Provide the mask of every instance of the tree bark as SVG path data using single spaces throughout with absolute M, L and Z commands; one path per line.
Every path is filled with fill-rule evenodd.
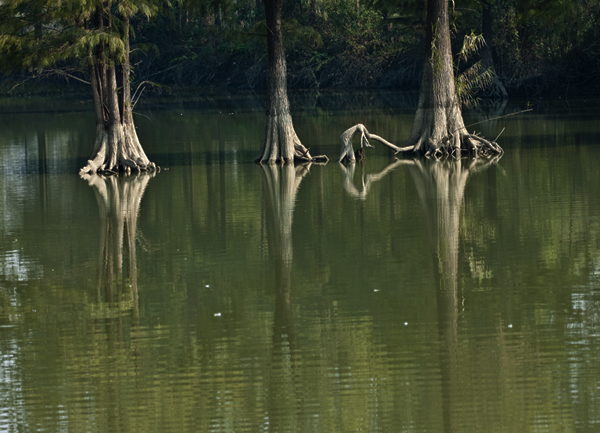
M 157 166 L 148 159 L 139 141 L 133 120 L 130 81 L 129 17 L 125 14 L 122 18 L 124 30 L 123 42 L 124 46 L 123 60 L 121 66 L 122 92 L 119 97 L 117 79 L 117 65 L 115 53 L 106 49 L 103 42 L 99 43 L 89 61 L 89 71 L 96 117 L 96 139 L 91 157 L 80 171 L 80 175 L 89 174 L 113 174 L 119 172 L 125 173 L 160 170 Z M 95 26 L 100 30 L 104 27 L 104 23 L 102 7 L 98 6 L 95 18 Z
M 466 132 L 455 88 L 450 36 L 448 7 L 447 0 L 427 0 L 426 38 L 426 56 L 424 64 L 419 101 L 414 123 L 408 142 L 408 146 L 414 146 L 412 152 L 422 154 L 435 151 L 443 145 L 448 146 L 459 154 L 463 142 L 462 137 Z
M 354 161 L 351 144 L 352 138 L 356 133 L 361 132 L 361 147 L 373 147 L 368 145 L 368 138 L 376 139 L 392 150 L 396 154 L 418 156 L 432 156 L 439 158 L 451 155 L 456 158 L 460 158 L 463 151 L 467 151 L 474 156 L 485 156 L 500 155 L 504 152 L 497 143 L 483 139 L 475 134 L 469 134 L 465 127 L 455 86 L 450 36 L 448 6 L 447 0 L 427 0 L 426 43 L 427 50 L 424 63 L 419 100 L 414 122 L 406 147 L 400 148 L 373 134 L 369 134 L 365 127 L 359 124 L 345 131 L 340 138 L 342 143 L 341 160 Z
M 342 162 L 346 161 L 351 163 L 356 160 L 356 156 L 352 146 L 352 139 L 358 134 L 360 134 L 361 145 L 360 149 L 368 148 L 369 147 L 374 147 L 369 143 L 369 139 L 373 139 L 379 142 L 394 152 L 395 154 L 404 151 L 412 150 L 412 148 L 401 148 L 374 134 L 369 133 L 365 126 L 361 124 L 358 124 L 348 129 L 340 136 L 341 146 L 341 153 L 338 162 Z
M 267 41 L 269 64 L 268 97 L 266 116 L 266 122 L 263 141 L 260 152 L 255 161 L 262 164 L 292 163 L 296 160 L 307 162 L 325 162 L 329 159 L 325 156 L 313 157 L 305 146 L 301 143 L 294 130 L 287 93 L 287 76 L 285 56 L 281 30 L 282 18 L 282 0 L 264 0 L 267 30 Z

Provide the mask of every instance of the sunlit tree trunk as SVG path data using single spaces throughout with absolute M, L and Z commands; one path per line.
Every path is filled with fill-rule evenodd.
M 96 138 L 92 154 L 86 165 L 80 170 L 80 174 L 112 174 L 118 172 L 128 172 L 154 171 L 159 168 L 148 159 L 138 139 L 132 115 L 132 106 L 130 86 L 129 33 L 129 16 L 122 16 L 124 53 L 121 65 L 122 92 L 119 98 L 117 78 L 117 60 L 114 52 L 104 46 L 103 41 L 98 44 L 89 60 L 89 72 L 96 116 Z M 102 29 L 105 25 L 110 26 L 111 22 L 105 23 L 101 6 L 98 6 L 95 18 L 95 25 L 97 29 Z
M 262 146 L 256 162 L 269 164 L 280 163 L 292 163 L 296 160 L 304 161 L 327 160 L 324 156 L 313 158 L 308 150 L 300 141 L 295 132 L 292 120 L 287 92 L 287 77 L 285 56 L 282 38 L 282 0 L 263 0 L 266 14 L 268 56 L 269 60 L 268 97 L 264 136 Z
M 432 152 L 446 143 L 456 151 L 460 152 L 461 144 L 461 138 L 466 132 L 454 83 L 454 76 L 449 25 L 448 5 L 447 0 L 427 0 L 426 39 L 426 55 L 424 63 L 418 107 L 408 145 L 414 147 L 413 152 L 420 153 Z
M 420 156 L 420 155 L 442 157 L 449 155 L 459 158 L 464 150 L 475 156 L 482 155 L 486 156 L 501 155 L 504 150 L 496 143 L 485 139 L 475 134 L 469 134 L 465 128 L 454 80 L 454 70 L 451 47 L 448 6 L 447 0 L 427 0 L 426 41 L 426 54 L 424 64 L 418 105 L 411 133 L 406 147 L 400 147 L 374 134 L 369 133 L 364 125 L 358 124 L 345 131 L 340 138 L 342 146 L 339 160 L 352 162 L 355 158 L 352 147 L 352 138 L 360 133 L 361 139 L 361 148 L 370 147 L 369 139 L 377 140 L 397 154 Z

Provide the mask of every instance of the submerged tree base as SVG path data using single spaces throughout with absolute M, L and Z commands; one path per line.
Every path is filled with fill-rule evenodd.
M 127 173 L 152 172 L 156 172 L 161 170 L 155 163 L 149 161 L 138 139 L 133 123 L 127 123 L 125 124 L 114 124 L 107 127 L 104 125 L 97 125 L 96 138 L 92 158 L 88 160 L 86 165 L 79 171 L 79 175 L 90 174 L 112 175 L 121 172 Z
M 419 157 L 423 156 L 441 159 L 449 157 L 458 158 L 464 155 L 475 157 L 489 157 L 501 155 L 505 152 L 495 141 L 489 141 L 474 133 L 470 134 L 463 131 L 449 134 L 437 143 L 425 135 L 419 138 L 417 144 L 404 147 L 399 147 L 379 136 L 369 132 L 364 125 L 358 124 L 348 129 L 340 136 L 341 150 L 338 162 L 355 162 L 358 154 L 360 159 L 364 159 L 364 148 L 373 147 L 369 142 L 370 139 L 375 140 L 392 150 L 395 155 Z M 352 146 L 353 137 L 360 134 L 360 148 L 355 153 Z
M 295 162 L 308 163 L 324 163 L 328 162 L 328 157 L 324 155 L 312 156 L 307 148 L 300 141 L 295 132 L 290 114 L 286 113 L 281 115 L 268 115 L 266 121 L 264 139 L 259 155 L 255 160 L 256 163 L 264 164 L 291 163 Z

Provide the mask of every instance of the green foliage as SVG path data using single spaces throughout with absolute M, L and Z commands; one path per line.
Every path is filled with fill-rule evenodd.
M 38 71 L 65 67 L 71 70 L 78 69 L 85 73 L 89 56 L 101 42 L 114 51 L 116 63 L 123 62 L 125 51 L 124 19 L 131 20 L 130 35 L 138 45 L 134 48 L 137 78 L 178 86 L 245 88 L 260 88 L 266 85 L 267 63 L 264 39 L 264 6 L 257 0 L 178 0 L 167 2 L 155 0 L 45 0 L 5 0 L 0 5 L 0 69 Z M 454 59 L 462 64 L 458 71 L 470 80 L 492 74 L 486 70 L 492 63 L 497 77 L 510 90 L 532 94 L 585 86 L 600 92 L 600 0 L 569 2 L 558 0 L 487 0 L 480 2 L 465 0 L 450 7 Z M 366 0 L 285 0 L 283 15 L 283 28 L 288 66 L 289 86 L 307 88 L 336 87 L 416 87 L 419 83 L 423 61 L 426 2 L 413 0 Z M 482 18 L 486 10 L 491 11 L 493 36 L 485 46 L 468 46 L 479 41 L 471 37 L 471 29 L 482 34 Z M 94 12 L 98 4 L 103 4 L 104 18 L 111 23 L 100 30 L 94 23 Z M 477 57 L 483 58 L 484 69 L 477 65 Z
M 391 23 L 376 9 L 361 6 L 358 11 L 356 0 L 314 0 L 284 2 L 283 36 L 288 62 L 288 86 L 293 87 L 369 87 L 383 83 L 386 71 L 392 70 L 392 63 L 401 61 L 400 55 L 413 47 L 415 41 L 412 34 Z M 209 87 L 259 88 L 266 85 L 267 65 L 264 18 L 264 6 L 254 1 L 241 1 L 232 7 L 222 4 L 216 11 L 205 1 L 175 3 L 169 11 L 151 22 L 139 24 L 136 29 L 146 42 L 159 41 L 161 56 L 151 58 L 155 73 L 159 71 L 160 79 L 171 85 L 186 85 Z M 397 43 L 401 39 L 409 43 L 404 45 Z
M 492 68 L 484 68 L 482 62 L 478 61 L 456 76 L 455 81 L 455 85 L 460 104 L 463 106 L 470 107 L 477 105 L 481 99 L 476 96 L 477 92 L 486 88 L 493 82 L 494 74 Z
M 476 62 L 459 72 L 460 62 L 468 62 L 472 56 L 478 53 L 480 49 L 485 46 L 485 41 L 482 35 L 477 35 L 473 31 L 469 34 L 465 35 L 462 47 L 458 54 L 455 63 L 455 86 L 460 105 L 469 107 L 476 105 L 480 101 L 476 94 L 487 87 L 492 83 L 494 76 L 493 68 L 485 68 L 481 60 Z
M 71 66 L 78 64 L 84 70 L 97 47 L 102 43 L 106 46 L 107 52 L 115 55 L 117 61 L 122 62 L 127 54 L 125 40 L 129 38 L 129 34 L 124 34 L 124 20 L 138 15 L 147 19 L 157 13 L 158 7 L 154 1 L 144 0 L 127 0 L 99 2 L 90 0 L 79 1 L 73 0 L 55 0 L 41 1 L 5 0 L 0 5 L 0 47 L 1 67 L 6 70 L 16 69 L 37 70 L 60 67 L 69 61 Z M 107 24 L 101 26 L 95 25 L 95 15 L 97 8 L 101 8 L 103 19 Z

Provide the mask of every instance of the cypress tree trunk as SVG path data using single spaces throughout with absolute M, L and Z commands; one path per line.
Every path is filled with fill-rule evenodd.
M 277 163 L 293 163 L 295 159 L 302 161 L 328 161 L 326 156 L 312 157 L 308 149 L 302 145 L 294 130 L 287 93 L 287 77 L 285 57 L 281 28 L 282 22 L 282 0 L 264 0 L 266 16 L 268 53 L 269 63 L 268 96 L 265 131 L 262 146 L 256 162 L 272 164 Z
M 372 147 L 369 143 L 369 139 L 377 140 L 397 154 L 441 157 L 449 155 L 459 158 L 463 150 L 475 155 L 487 156 L 500 155 L 504 152 L 498 144 L 473 134 L 469 134 L 465 127 L 455 86 L 450 36 L 448 6 L 447 0 L 427 0 L 426 41 L 427 50 L 424 63 L 418 107 L 410 136 L 406 147 L 399 147 L 376 135 L 368 132 L 364 125 L 358 124 L 345 131 L 340 138 L 342 146 L 339 161 L 347 161 L 351 162 L 355 160 L 352 147 L 352 138 L 360 133 L 361 139 L 361 152 L 367 147 Z
M 138 139 L 133 120 L 130 85 L 129 36 L 129 17 L 123 16 L 124 32 L 124 59 L 121 66 L 121 71 L 123 91 L 120 98 L 118 93 L 117 76 L 117 67 L 114 53 L 106 50 L 102 41 L 95 50 L 95 55 L 90 59 L 89 71 L 96 116 L 96 139 L 91 157 L 80 171 L 82 175 L 87 173 L 112 174 L 119 172 L 125 173 L 160 170 L 155 164 L 149 161 Z M 103 27 L 102 11 L 100 6 L 96 12 L 95 24 L 98 29 Z
M 448 6 L 447 0 L 427 0 L 426 43 L 427 50 L 424 64 L 420 94 L 418 106 L 412 130 L 408 142 L 408 146 L 414 154 L 425 155 L 451 154 L 459 158 L 463 149 L 477 154 L 479 149 L 484 148 L 494 154 L 499 154 L 503 151 L 496 143 L 490 142 L 467 132 L 463 120 L 455 86 L 450 36 Z
M 413 152 L 418 153 L 434 152 L 441 146 L 446 145 L 450 147 L 456 152 L 460 153 L 462 138 L 466 133 L 454 83 L 454 78 L 449 27 L 449 20 L 447 0 L 427 0 L 426 38 L 426 54 L 423 71 L 418 107 L 408 145 L 414 147 Z M 468 146 L 468 141 L 464 140 Z

